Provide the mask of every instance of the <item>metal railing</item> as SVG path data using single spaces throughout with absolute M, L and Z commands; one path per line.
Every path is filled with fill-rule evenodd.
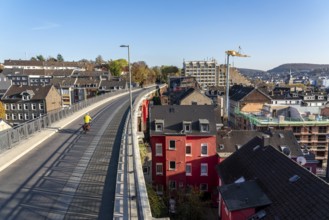
M 147 190 L 144 177 L 142 166 L 142 162 L 140 157 L 140 153 L 138 141 L 137 130 L 137 116 L 139 112 L 139 106 L 141 105 L 142 101 L 146 99 L 146 97 L 155 92 L 158 88 L 150 88 L 138 96 L 134 101 L 132 126 L 133 134 L 132 133 L 133 141 L 132 140 L 133 147 L 133 151 L 134 171 L 135 169 L 134 176 L 136 188 L 137 203 L 138 213 L 139 219 L 152 219 L 152 215 L 148 197 Z M 163 87 L 166 85 L 159 86 L 159 88 Z
M 10 129 L 0 132 L 0 153 L 10 149 L 17 145 L 22 141 L 30 137 L 35 133 L 45 129 L 50 129 L 53 124 L 54 123 L 71 115 L 76 112 L 102 100 L 122 93 L 126 92 L 126 90 L 119 90 L 115 92 L 107 93 L 76 103 L 69 107 L 47 113 L 47 114 L 19 125 Z
M 307 117 L 299 118 L 284 117 L 284 120 L 279 120 L 278 116 L 274 118 L 270 117 L 266 117 L 262 115 L 257 115 L 255 114 L 242 112 L 237 109 L 234 110 L 235 114 L 241 116 L 246 119 L 250 121 L 252 123 L 256 125 L 262 126 L 263 125 L 287 125 L 285 126 L 292 125 L 329 125 L 329 117 L 325 117 L 317 118 L 313 120 Z

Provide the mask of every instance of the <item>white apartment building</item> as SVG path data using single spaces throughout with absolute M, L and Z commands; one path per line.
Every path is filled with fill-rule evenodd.
M 209 61 L 184 61 L 183 64 L 182 76 L 191 76 L 195 77 L 197 81 L 202 88 L 206 88 L 212 86 L 216 86 L 217 84 L 218 79 L 217 72 L 217 62 L 216 60 L 213 60 Z

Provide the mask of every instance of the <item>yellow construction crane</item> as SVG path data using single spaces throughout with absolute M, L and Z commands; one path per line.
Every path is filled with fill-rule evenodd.
M 228 50 L 225 52 L 228 56 L 232 56 L 245 57 L 250 57 L 248 55 L 240 54 L 242 53 L 232 50 Z
M 227 118 L 227 126 L 229 126 L 229 93 L 229 78 L 230 80 L 229 73 L 229 58 L 230 56 L 245 57 L 249 57 L 248 55 L 242 54 L 239 52 L 232 50 L 228 50 L 225 52 L 227 55 L 227 64 L 226 69 L 227 67 L 226 74 L 226 106 L 224 116 L 224 118 Z M 241 49 L 239 46 L 239 50 Z

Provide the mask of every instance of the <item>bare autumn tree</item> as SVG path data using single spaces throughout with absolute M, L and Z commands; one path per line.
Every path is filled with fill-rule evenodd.
M 154 83 L 156 79 L 156 75 L 154 71 L 148 67 L 146 63 L 144 61 L 140 61 L 132 64 L 131 70 L 132 74 L 132 81 L 133 81 L 140 84 L 142 86 L 148 84 Z
M 2 102 L 0 102 L 0 119 L 4 119 L 5 117 L 5 110 L 4 106 Z

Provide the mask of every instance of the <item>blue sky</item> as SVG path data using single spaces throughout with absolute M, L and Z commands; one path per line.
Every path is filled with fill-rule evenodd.
M 100 54 L 105 60 L 127 58 L 127 49 L 118 47 L 122 44 L 129 44 L 131 49 L 131 61 L 145 61 L 149 66 L 162 65 L 174 65 L 181 68 L 183 60 L 203 60 L 214 58 L 220 63 L 225 63 L 225 50 L 238 50 L 240 45 L 242 52 L 251 56 L 250 58 L 231 58 L 234 67 L 268 70 L 284 63 L 306 63 L 329 64 L 329 0 L 173 0 L 88 0 L 58 0 L 54 1 L 44 0 L 0 0 L 0 63 L 7 59 L 23 59 L 41 54 L 46 57 L 52 56 L 56 57 L 59 52 L 68 61 L 76 61 L 84 58 L 93 60 Z

